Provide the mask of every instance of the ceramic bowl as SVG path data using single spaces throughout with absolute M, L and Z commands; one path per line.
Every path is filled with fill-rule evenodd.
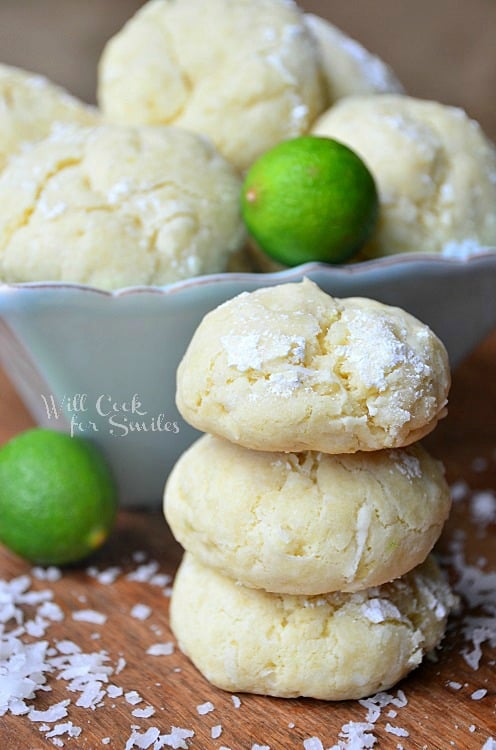
M 311 264 L 280 272 L 267 274 L 232 273 L 199 277 L 163 287 L 137 287 L 108 292 L 82 285 L 62 283 L 33 283 L 0 285 L 0 357 L 5 368 L 37 423 L 92 438 L 103 450 L 117 474 L 123 506 L 159 507 L 164 483 L 174 462 L 198 434 L 184 422 L 175 408 L 175 373 L 179 362 L 197 325 L 208 311 L 241 292 L 309 277 L 333 296 L 365 296 L 402 307 L 431 326 L 447 346 L 453 368 L 496 326 L 496 248 L 465 259 L 447 259 L 430 255 L 401 255 L 339 267 Z

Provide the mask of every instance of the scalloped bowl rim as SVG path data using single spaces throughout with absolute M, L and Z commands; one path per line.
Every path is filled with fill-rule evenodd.
M 252 282 L 260 278 L 269 283 L 284 283 L 299 279 L 307 274 L 322 273 L 330 277 L 358 276 L 378 271 L 413 266 L 419 263 L 434 267 L 462 267 L 475 264 L 488 259 L 496 261 L 496 248 L 489 247 L 463 257 L 445 256 L 429 253 L 409 253 L 386 256 L 376 259 L 343 265 L 332 265 L 319 262 L 311 262 L 283 270 L 265 273 L 243 272 L 226 272 L 201 275 L 159 286 L 149 285 L 126 286 L 112 291 L 81 283 L 60 281 L 43 281 L 10 283 L 0 282 L 0 292 L 6 291 L 12 293 L 18 290 L 76 290 L 116 298 L 133 294 L 147 293 L 165 295 L 174 295 L 194 287 L 213 284 L 237 282 Z

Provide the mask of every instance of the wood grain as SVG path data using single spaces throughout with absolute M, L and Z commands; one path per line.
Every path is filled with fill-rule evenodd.
M 155 707 L 155 714 L 146 720 L 132 716 L 134 708 L 123 698 L 105 698 L 103 706 L 93 711 L 75 706 L 77 695 L 68 692 L 62 680 L 49 679 L 52 692 L 38 693 L 35 703 L 39 709 L 71 697 L 68 718 L 83 730 L 78 739 L 62 738 L 67 747 L 88 748 L 104 747 L 101 739 L 111 737 L 109 748 L 125 748 L 134 724 L 142 732 L 153 725 L 167 735 L 173 725 L 195 731 L 189 745 L 193 750 L 226 747 L 236 750 L 251 750 L 253 744 L 267 745 L 273 750 L 302 749 L 304 740 L 316 735 L 327 749 L 337 743 L 342 726 L 351 721 L 365 721 L 366 709 L 356 701 L 331 704 L 312 700 L 282 700 L 241 694 L 241 706 L 236 710 L 230 695 L 209 685 L 177 649 L 169 656 L 152 657 L 145 652 L 152 643 L 173 641 L 168 625 L 168 598 L 160 586 L 128 580 L 125 575 L 138 567 L 132 555 L 141 549 L 148 560 L 156 560 L 162 573 L 173 575 L 181 554 L 160 514 L 122 512 L 114 535 L 105 548 L 89 562 L 102 570 L 117 565 L 123 570 L 112 585 L 104 585 L 88 575 L 85 565 L 65 570 L 61 579 L 51 584 L 33 579 L 33 589 L 51 588 L 66 617 L 62 622 L 51 624 L 45 637 L 52 643 L 61 638 L 74 640 L 84 651 L 107 650 L 113 666 L 122 655 L 127 666 L 110 680 L 127 691 L 137 690 L 146 705 Z M 440 750 L 479 750 L 490 735 L 496 739 L 496 683 L 494 669 L 496 650 L 483 645 L 483 657 L 477 671 L 464 662 L 462 628 L 469 613 L 466 604 L 454 619 L 436 661 L 427 661 L 397 687 L 405 692 L 409 705 L 397 709 L 397 718 L 388 717 L 386 708 L 374 728 L 377 747 L 392 750 L 398 748 Z M 450 482 L 465 480 L 473 491 L 496 489 L 496 332 L 455 372 L 448 417 L 425 443 L 430 450 L 445 461 Z M 437 551 L 447 556 L 456 535 L 467 534 L 463 546 L 467 559 L 474 564 L 486 558 L 485 570 L 496 570 L 495 525 L 482 526 L 474 522 L 470 495 L 455 505 Z M 26 717 L 6 715 L 0 719 L 0 748 L 35 750 L 53 746 Z M 2 440 L 24 428 L 30 420 L 4 376 L 0 375 L 0 419 Z M 7 580 L 30 572 L 30 566 L 4 550 L 0 550 L 0 577 Z M 104 626 L 73 621 L 72 612 L 87 607 L 108 615 Z M 150 617 L 142 622 L 131 615 L 131 608 L 139 602 L 152 608 Z M 408 730 L 408 738 L 397 737 L 386 730 L 387 723 Z M 210 700 L 216 709 L 202 717 L 195 707 Z M 482 687 L 489 692 L 480 700 L 472 700 L 471 694 Z M 211 739 L 211 727 L 222 724 L 222 735 L 217 739 Z M 463 685 L 458 691 L 450 685 L 453 681 Z M 453 582 L 458 577 L 451 571 Z

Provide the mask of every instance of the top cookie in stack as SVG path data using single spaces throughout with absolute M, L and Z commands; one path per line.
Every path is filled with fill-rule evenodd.
M 198 429 L 254 450 L 293 452 L 309 450 L 335 454 L 406 446 L 428 434 L 445 414 L 450 381 L 449 364 L 445 347 L 429 328 L 404 311 L 367 299 L 356 298 L 338 299 L 330 297 L 311 281 L 305 280 L 243 294 L 223 304 L 206 316 L 194 335 L 178 370 L 177 405 L 184 419 Z

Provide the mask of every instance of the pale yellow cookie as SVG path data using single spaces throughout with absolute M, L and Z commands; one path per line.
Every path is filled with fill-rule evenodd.
M 363 251 L 364 258 L 407 252 L 443 253 L 447 255 L 463 254 L 484 245 L 496 245 L 496 148 L 486 137 L 477 123 L 469 118 L 462 110 L 435 102 L 420 100 L 404 96 L 378 95 L 342 99 L 317 120 L 313 127 L 313 133 L 334 138 L 344 143 L 357 152 L 367 164 L 377 183 L 380 201 L 379 223 L 371 242 Z
M 9 282 L 48 280 L 79 282 L 110 289 L 134 285 L 161 285 L 197 275 L 224 271 L 231 253 L 241 246 L 245 236 L 239 208 L 240 178 L 232 167 L 205 138 L 174 128 L 139 128 L 103 125 L 93 128 L 60 125 L 50 137 L 33 145 L 28 151 L 13 158 L 0 176 L 0 277 Z
M 202 562 L 247 586 L 280 593 L 313 595 L 338 590 L 351 592 L 384 583 L 402 575 L 425 560 L 439 536 L 450 509 L 450 495 L 441 464 L 433 459 L 418 445 L 409 448 L 342 455 L 307 452 L 296 454 L 253 451 L 208 435 L 201 438 L 180 457 L 167 482 L 164 498 L 165 516 L 176 539 Z
M 6 162 L 11 155 L 20 151 L 25 144 L 46 137 L 56 122 L 73 122 L 85 125 L 96 124 L 99 118 L 96 110 L 84 104 L 69 94 L 62 88 L 52 83 L 42 76 L 13 67 L 0 64 L 0 170 L 2 170 Z
M 326 294 L 313 282 L 306 280 L 300 283 L 283 284 L 239 295 L 207 314 L 197 329 L 178 368 L 176 401 L 183 418 L 197 428 L 252 449 L 291 452 L 310 450 L 332 453 L 349 453 L 404 446 L 417 440 L 432 430 L 445 412 L 450 375 L 446 351 L 442 343 L 428 327 L 404 311 L 372 300 L 358 298 L 336 299 Z
M 327 106 L 326 90 L 315 41 L 307 29 L 303 14 L 294 3 L 285 0 L 150 0 L 107 45 L 99 65 L 99 102 L 107 118 L 121 123 L 144 124 L 174 124 L 208 135 L 224 155 L 241 169 L 246 168 L 262 153 L 281 140 L 307 132 L 315 119 Z
M 325 19 L 313 14 L 305 14 L 306 25 L 317 39 L 325 77 L 328 88 L 329 100 L 333 102 L 343 97 L 354 95 L 385 93 L 403 93 L 403 87 L 390 67 L 377 56 L 372 54 L 359 43 L 345 34 L 335 26 Z
M 353 594 L 336 593 L 313 597 L 278 595 L 244 587 L 196 561 L 192 555 L 186 553 L 175 579 L 170 610 L 171 626 L 181 648 L 205 677 L 213 684 L 225 690 L 256 693 L 282 697 L 304 696 L 327 700 L 358 699 L 389 688 L 420 664 L 423 655 L 437 646 L 443 637 L 448 615 L 455 604 L 455 599 L 433 559 L 429 558 L 424 564 L 394 582 Z

